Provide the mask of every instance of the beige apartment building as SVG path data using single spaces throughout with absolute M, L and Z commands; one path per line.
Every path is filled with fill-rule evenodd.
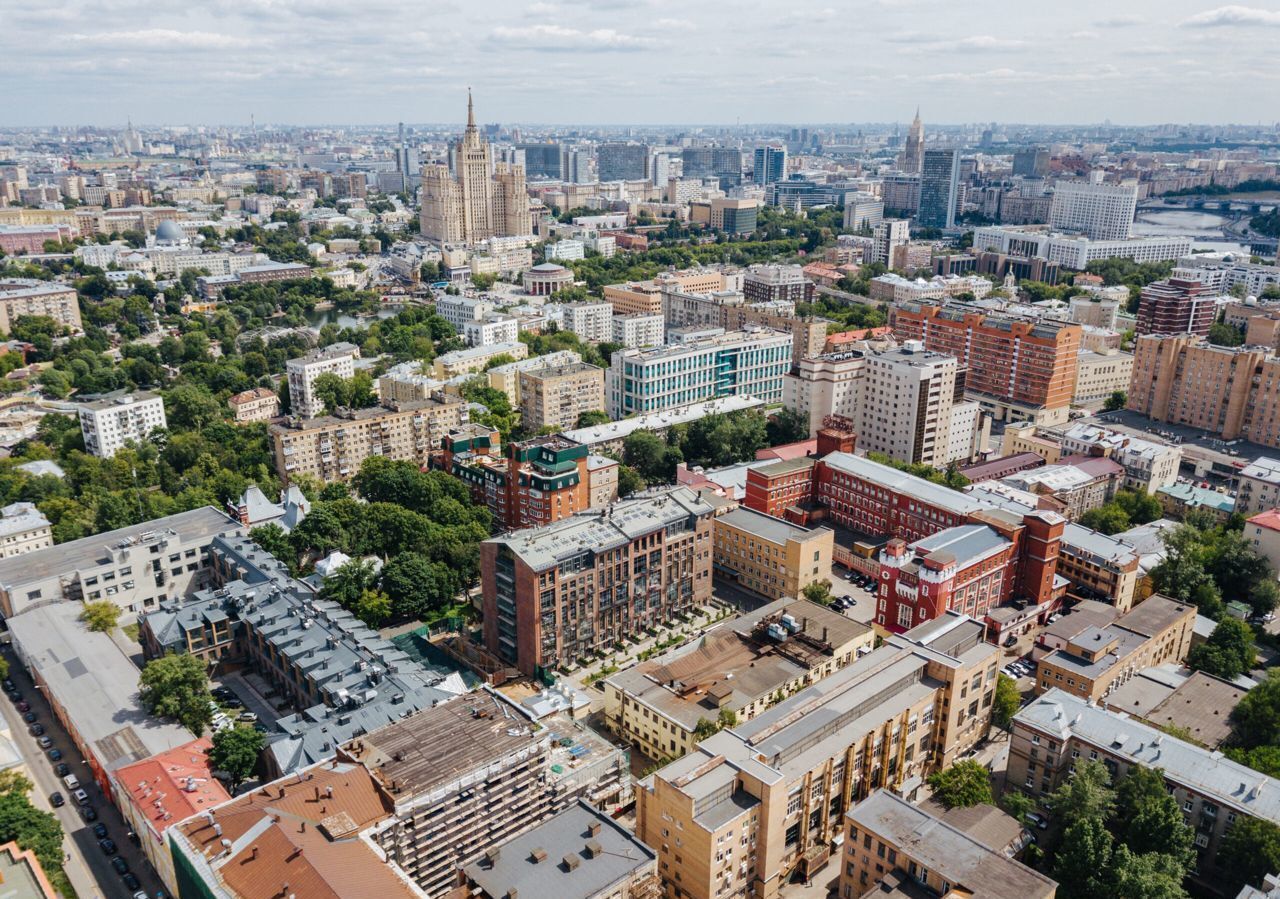
M 54 546 L 50 522 L 34 504 L 29 502 L 16 502 L 0 508 L 0 560 L 47 548 Z
M 972 896 L 984 899 L 1054 899 L 1057 883 L 1009 856 L 1003 846 L 981 838 L 1005 830 L 984 817 L 971 834 L 957 825 L 961 816 L 949 814 L 939 818 L 924 806 L 917 806 L 886 790 L 879 790 L 847 812 L 838 890 L 838 899 L 855 899 L 869 892 L 898 897 L 933 895 L 955 899 Z M 1008 817 L 1014 831 L 1021 831 L 1021 826 Z M 1002 813 L 987 806 L 998 817 Z
M 1096 352 L 1083 352 L 1079 355 L 1076 385 L 1073 397 L 1073 404 L 1087 406 L 1101 404 L 1116 391 L 1127 391 L 1132 377 L 1134 358 L 1132 354 L 1115 351 L 1102 353 Z
M 1267 348 L 1254 346 L 1220 347 L 1192 335 L 1168 337 L 1147 334 L 1136 341 L 1134 366 L 1127 407 L 1159 421 L 1186 425 L 1214 432 L 1226 440 L 1243 438 L 1262 445 L 1280 447 L 1280 360 Z
M 1056 465 L 1064 454 L 1060 442 L 1049 438 L 1040 436 L 1037 432 L 1037 427 L 1034 422 L 1016 422 L 1007 424 L 1002 435 L 1001 455 L 1006 456 L 1016 455 L 1027 452 L 1035 453 L 1045 460 L 1046 465 Z
M 914 798 L 926 775 L 953 762 L 988 733 L 1000 650 L 984 640 L 984 626 L 974 620 L 950 612 L 905 634 L 889 636 L 884 645 L 751 719 L 701 741 L 691 753 L 659 770 L 637 790 L 637 836 L 658 851 L 659 872 L 669 895 L 696 899 L 775 899 L 791 875 L 810 877 L 827 863 L 833 838 L 843 831 L 845 811 L 881 786 Z
M 605 679 L 605 721 L 609 730 L 653 759 L 676 759 L 694 750 L 706 729 L 718 725 L 722 715 L 741 725 L 798 691 L 838 671 L 874 648 L 874 630 L 827 607 L 801 599 L 780 599 L 714 628 L 702 639 Z
M 726 576 L 747 589 L 772 599 L 798 596 L 807 585 L 830 577 L 834 532 L 824 527 L 808 529 L 751 509 L 740 507 L 715 518 L 713 522 L 714 564 L 718 575 Z
M 83 334 L 77 291 L 66 285 L 32 279 L 0 278 L 0 331 L 10 334 L 14 322 L 21 316 L 45 316 L 76 334 Z
M 522 423 L 527 431 L 536 432 L 545 427 L 554 427 L 561 430 L 575 428 L 580 414 L 590 411 L 604 411 L 604 369 L 582 362 L 578 362 L 556 367 L 521 371 L 518 376 Z
M 1041 658 L 1037 668 L 1035 689 L 1040 693 L 1055 687 L 1093 702 L 1102 700 L 1144 669 L 1167 663 L 1180 663 L 1190 651 L 1197 607 L 1154 594 L 1105 627 L 1089 626 L 1068 639 L 1066 645 Z
M 681 272 L 664 272 L 649 281 L 629 282 L 603 286 L 603 299 L 614 306 L 614 315 L 649 314 L 663 315 L 663 289 L 689 293 L 707 293 L 728 289 L 741 289 L 741 277 L 728 276 L 717 270 L 693 269 Z
M 313 476 L 324 482 L 346 481 L 355 475 L 366 458 L 376 455 L 395 460 L 410 461 L 424 467 L 444 436 L 466 420 L 466 403 L 458 399 L 444 402 L 429 400 L 354 410 L 342 410 L 336 416 L 325 416 L 272 426 L 269 431 L 274 447 L 276 470 L 287 483 L 302 473 Z
M 433 361 L 433 372 L 436 378 L 446 380 L 462 375 L 483 371 L 489 362 L 501 356 L 508 356 L 517 361 L 528 358 L 528 346 L 521 341 L 468 348 L 449 352 L 437 357 Z
M 266 387 L 257 387 L 231 396 L 227 401 L 233 412 L 233 420 L 238 424 L 256 421 L 264 421 L 276 417 L 279 411 L 279 397 L 274 391 Z

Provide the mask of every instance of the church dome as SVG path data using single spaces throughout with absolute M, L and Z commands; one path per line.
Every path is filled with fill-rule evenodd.
M 156 229 L 156 241 L 181 242 L 186 240 L 186 234 L 178 224 L 171 220 L 165 220 L 160 222 Z

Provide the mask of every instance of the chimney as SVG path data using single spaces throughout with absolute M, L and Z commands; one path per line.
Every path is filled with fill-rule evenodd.
M 571 871 L 575 870 L 580 865 L 580 859 L 578 855 L 574 853 L 568 853 L 563 858 L 563 863 L 566 870 Z
M 589 826 L 588 831 L 589 835 L 593 837 L 597 836 L 601 833 L 602 826 L 599 821 L 593 821 Z
M 546 860 L 547 856 L 546 851 L 540 847 L 535 847 L 531 853 L 531 859 L 535 865 Z
M 585 852 L 588 858 L 594 859 L 603 855 L 603 849 L 600 843 L 595 840 L 587 840 L 585 847 Z

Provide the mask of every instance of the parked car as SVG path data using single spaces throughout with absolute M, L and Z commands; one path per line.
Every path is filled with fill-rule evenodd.
M 54 748 L 47 751 L 48 758 L 52 761 L 57 762 L 63 758 L 63 754 L 60 749 Z
M 29 712 L 31 709 L 30 704 L 24 701 L 19 701 L 16 705 L 18 711 L 23 712 Z
M 258 720 L 258 716 L 253 711 L 242 711 L 237 717 L 237 721 L 251 724 Z
M 43 735 L 38 737 L 37 741 L 41 748 L 47 750 L 53 747 L 53 743 L 52 738 L 46 735 Z
M 110 839 L 103 839 L 99 841 L 99 845 L 105 855 L 113 855 L 117 853 L 117 845 Z
M 83 789 L 77 789 L 72 792 L 72 798 L 74 798 L 78 805 L 85 805 L 90 803 L 90 798 L 87 792 Z
M 14 682 L 9 678 L 5 678 L 0 685 L 6 691 L 11 691 L 16 689 Z
M 50 795 L 50 802 L 55 808 L 63 806 L 65 803 L 65 798 L 60 792 L 56 791 Z
M 122 880 L 126 887 L 131 890 L 138 890 L 140 886 L 140 882 L 132 873 L 123 874 Z
M 240 709 L 244 708 L 244 703 L 238 698 L 233 696 L 222 700 L 222 704 L 229 709 Z
M 31 734 L 38 737 L 42 736 L 45 732 L 43 725 L 37 723 L 31 725 L 29 729 Z
M 59 763 L 54 767 L 55 773 L 58 777 L 66 777 L 70 772 L 70 766 L 66 763 Z
M 100 822 L 91 829 L 96 839 L 103 839 L 107 837 L 109 833 L 107 826 L 105 823 Z
M 147 892 L 140 890 L 133 894 L 132 899 L 148 899 Z M 158 893 L 157 896 L 161 896 Z
M 76 790 L 80 788 L 80 783 L 76 775 L 69 773 L 63 776 L 63 782 L 69 790 Z
M 127 861 L 122 856 L 116 855 L 111 862 L 112 866 L 118 874 L 123 875 L 129 872 L 129 866 Z
M 36 722 L 38 718 L 37 714 L 34 712 L 28 712 L 24 714 L 23 719 L 26 723 L 31 724 Z
M 23 696 L 19 690 L 14 689 L 7 692 L 11 700 L 16 704 L 22 702 Z
M 81 816 L 84 821 L 89 822 L 96 821 L 98 816 L 95 809 L 90 805 L 82 805 L 78 807 L 78 809 Z

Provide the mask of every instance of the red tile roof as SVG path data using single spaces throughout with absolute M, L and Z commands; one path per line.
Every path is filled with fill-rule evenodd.
M 1258 514 L 1248 519 L 1248 523 L 1271 530 L 1280 531 L 1280 509 L 1271 509 Z
M 119 769 L 116 773 L 118 783 L 158 836 L 166 829 L 200 812 L 226 802 L 231 798 L 220 782 L 213 778 L 208 764 L 207 751 L 212 745 L 208 738 L 202 738 Z

